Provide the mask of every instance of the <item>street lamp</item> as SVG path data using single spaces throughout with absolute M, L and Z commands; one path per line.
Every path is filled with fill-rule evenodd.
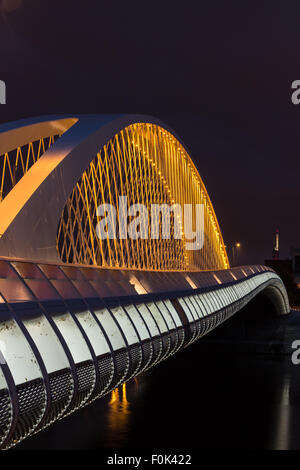
M 236 249 L 240 248 L 241 247 L 241 243 L 239 242 L 235 242 L 232 247 L 232 264 L 234 267 L 235 263 L 235 253 Z

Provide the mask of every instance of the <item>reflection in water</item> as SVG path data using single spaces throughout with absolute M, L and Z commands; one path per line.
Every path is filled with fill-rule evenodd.
M 283 374 L 279 400 L 276 411 L 274 411 L 275 427 L 274 439 L 270 446 L 274 449 L 281 450 L 286 450 L 290 448 L 290 430 L 291 426 L 290 417 L 290 396 L 291 376 L 283 369 Z
M 122 438 L 126 439 L 126 435 L 128 431 L 129 420 L 130 416 L 130 405 L 127 399 L 126 384 L 125 382 L 123 385 L 115 389 L 111 393 L 111 398 L 108 404 L 107 420 L 108 424 L 108 432 L 107 441 L 113 441 Z

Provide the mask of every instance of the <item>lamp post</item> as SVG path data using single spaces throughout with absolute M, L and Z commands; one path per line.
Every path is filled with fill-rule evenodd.
M 235 253 L 236 249 L 240 248 L 241 247 L 241 243 L 239 242 L 235 242 L 232 246 L 232 264 L 234 267 L 235 263 Z

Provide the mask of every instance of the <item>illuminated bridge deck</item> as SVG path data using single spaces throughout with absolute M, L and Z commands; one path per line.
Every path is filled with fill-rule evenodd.
M 178 272 L 160 273 L 147 271 L 109 270 L 83 266 L 46 264 L 1 259 L 0 264 L 0 337 L 3 345 L 0 402 L 0 426 L 2 446 L 6 447 L 21 440 L 29 434 L 40 430 L 55 420 L 107 393 L 131 378 L 146 370 L 197 340 L 238 311 L 262 290 L 272 300 L 279 314 L 289 313 L 288 300 L 281 279 L 270 269 L 263 266 L 248 266 L 225 270 L 201 272 Z

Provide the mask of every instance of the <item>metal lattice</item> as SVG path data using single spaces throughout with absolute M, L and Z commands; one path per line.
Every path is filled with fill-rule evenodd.
M 57 249 L 63 262 L 127 268 L 162 270 L 195 270 L 227 268 L 229 264 L 221 233 L 213 208 L 203 183 L 192 161 L 183 146 L 171 133 L 156 125 L 145 123 L 137 123 L 127 127 L 114 136 L 99 152 L 81 177 L 65 205 L 59 224 L 57 234 Z M 171 239 L 151 239 L 150 226 L 148 239 L 122 239 L 118 236 L 112 239 L 99 240 L 96 231 L 98 219 L 96 211 L 100 204 L 108 203 L 114 206 L 119 216 L 119 195 L 127 196 L 128 206 L 139 203 L 149 208 L 151 204 L 204 204 L 205 240 L 203 249 L 196 251 L 188 251 L 185 247 L 185 234 L 181 225 L 182 239 L 174 239 L 174 213 L 170 219 Z
M 17 148 L 6 153 L 0 157 L 0 204 L 2 201 L 18 182 L 28 171 L 34 164 L 57 139 L 59 135 L 48 136 L 50 137 L 45 137 Z

